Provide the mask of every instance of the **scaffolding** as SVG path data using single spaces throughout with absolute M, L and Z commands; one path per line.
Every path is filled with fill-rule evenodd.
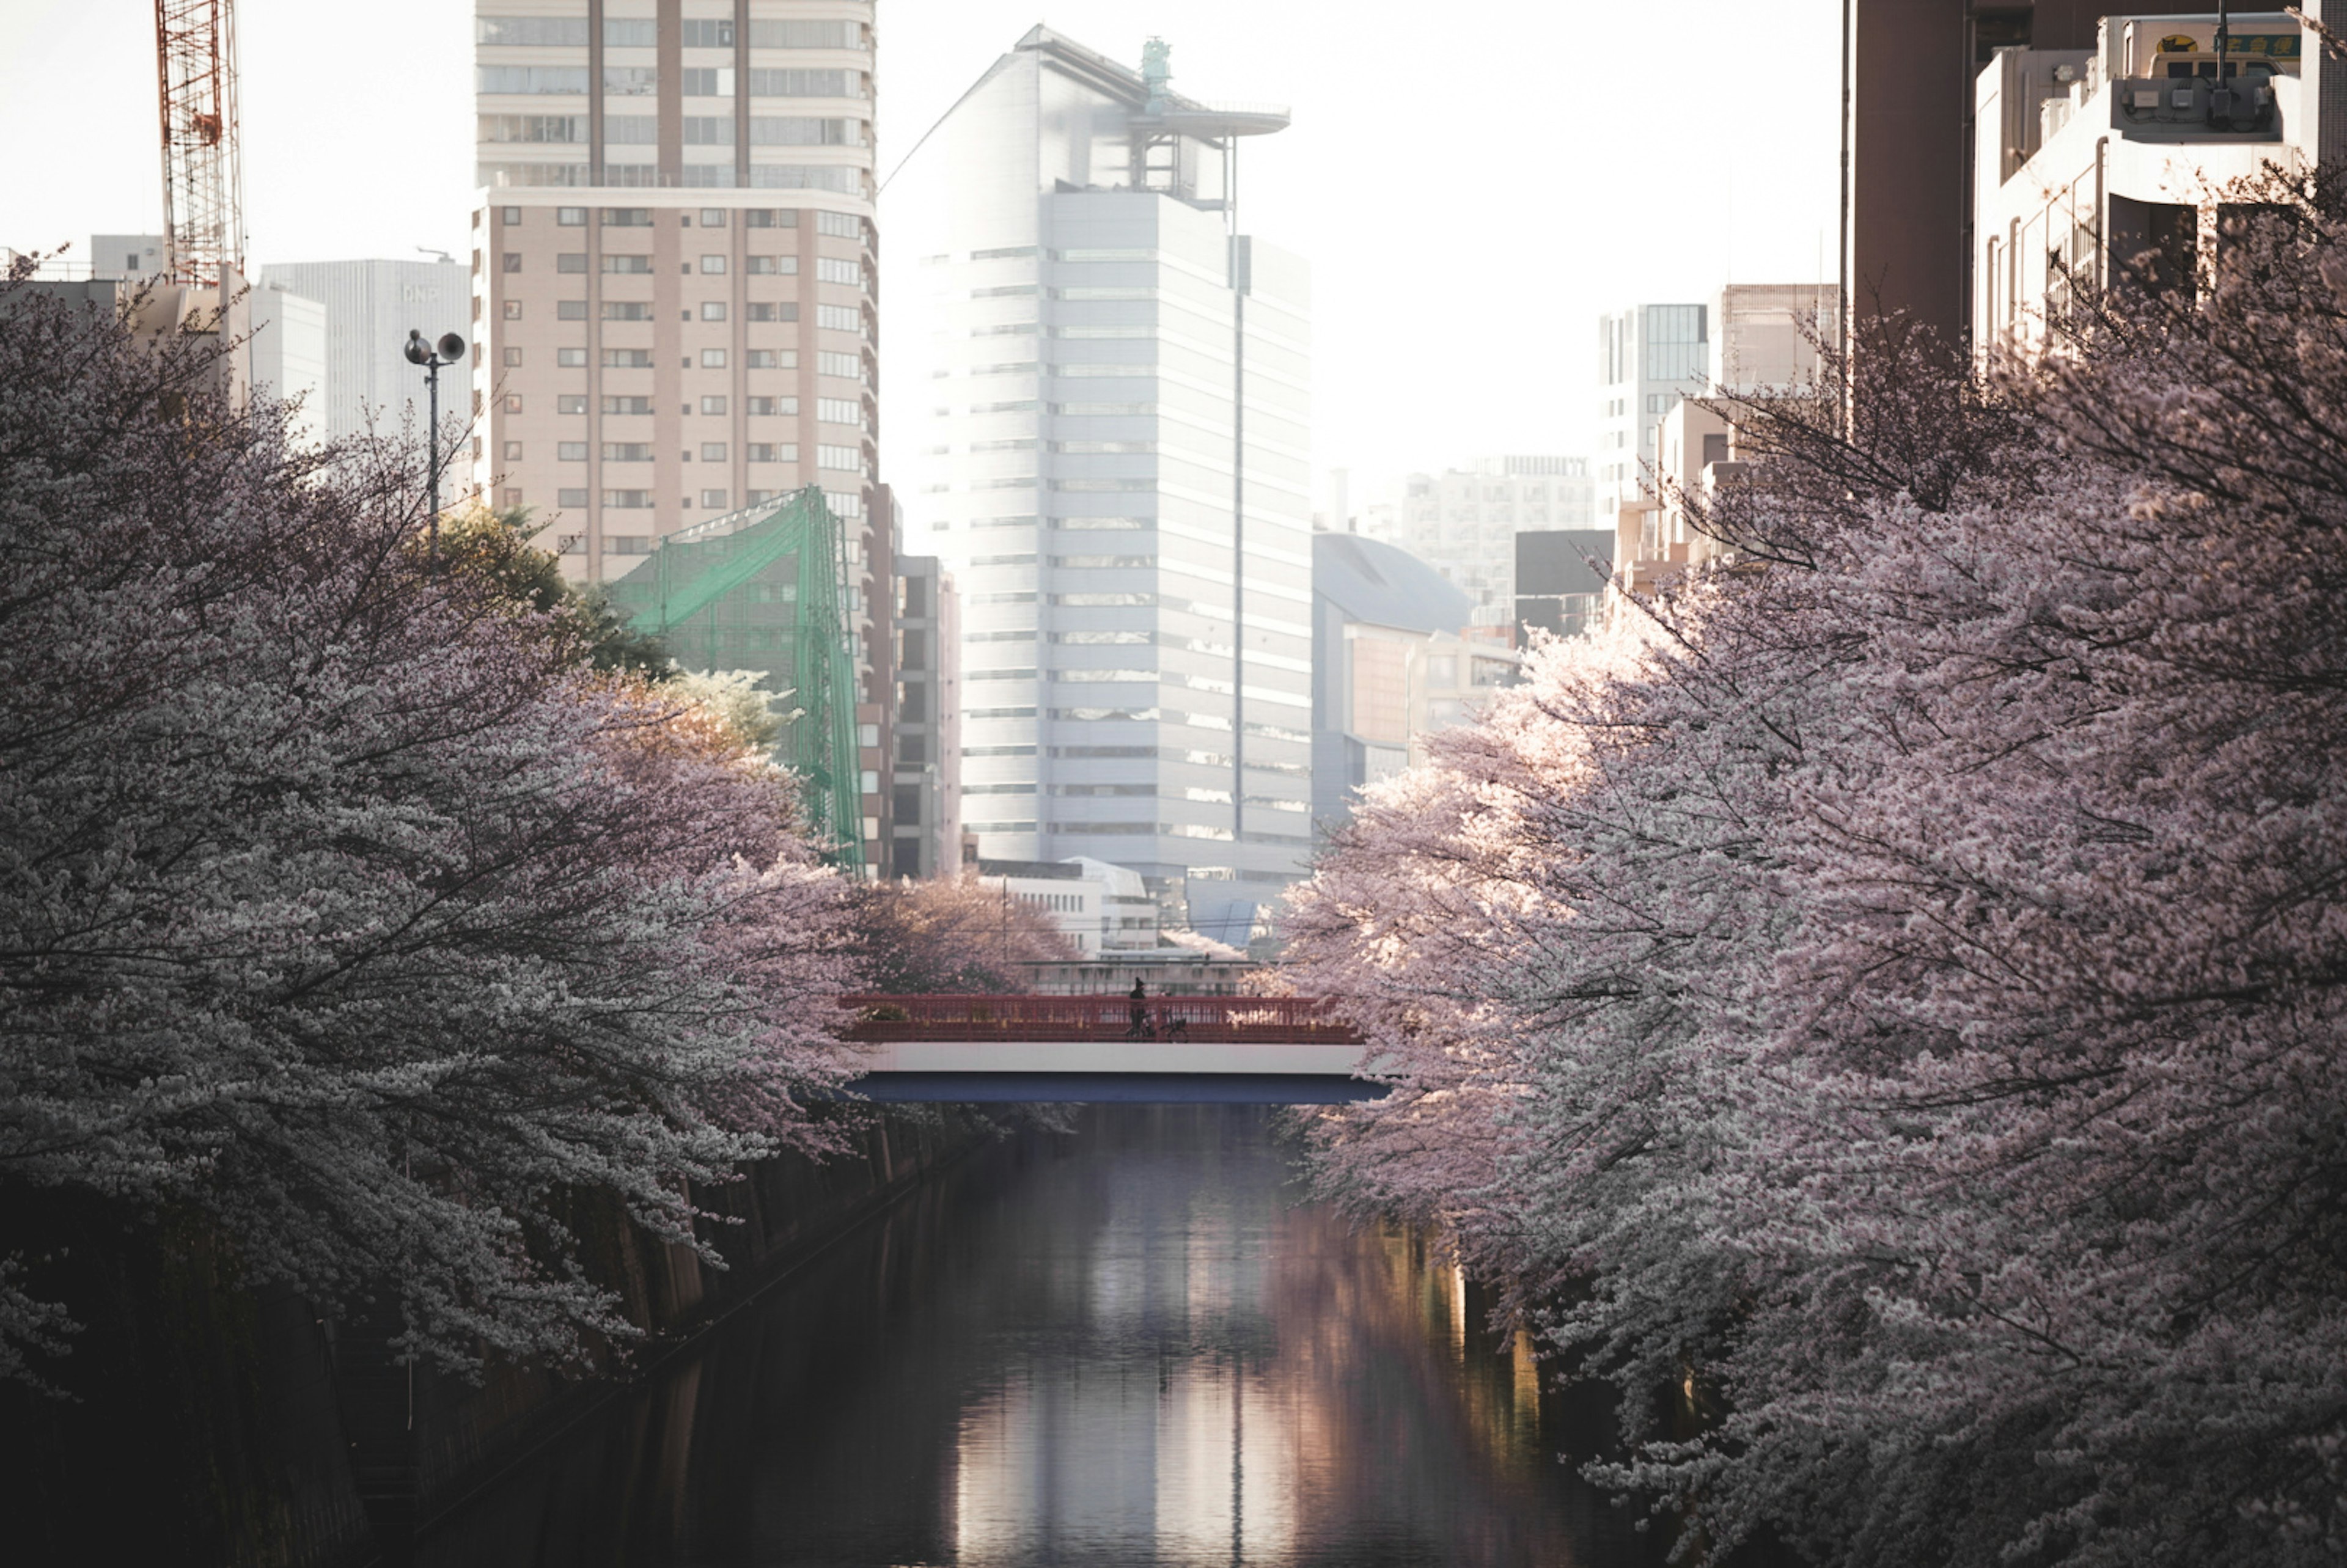
M 811 486 L 777 500 L 754 506 L 667 536 L 649 558 L 611 586 L 613 600 L 638 629 L 660 635 L 678 664 L 696 671 L 755 671 L 763 688 L 795 710 L 776 747 L 775 760 L 799 776 L 811 836 L 832 862 L 860 875 L 864 845 L 849 579 L 843 528 L 818 487 Z

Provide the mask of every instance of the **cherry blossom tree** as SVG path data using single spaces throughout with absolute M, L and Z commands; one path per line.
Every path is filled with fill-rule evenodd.
M 790 783 L 654 688 L 594 671 L 561 615 L 518 604 L 479 574 L 436 569 L 418 547 L 417 454 L 385 443 L 311 453 L 289 446 L 280 408 L 232 409 L 210 390 L 218 349 L 196 335 L 136 343 L 116 320 L 42 296 L 19 276 L 0 292 L 0 530 L 10 563 L 0 600 L 0 1182 L 21 1215 L 46 1191 L 95 1195 L 137 1218 L 161 1206 L 202 1214 L 231 1241 L 248 1277 L 290 1281 L 328 1309 L 396 1309 L 407 1348 L 462 1367 L 486 1353 L 575 1355 L 589 1337 L 627 1334 L 610 1295 L 584 1276 L 559 1214 L 566 1193 L 600 1188 L 661 1237 L 699 1245 L 691 1184 L 727 1181 L 738 1162 L 784 1148 L 823 1152 L 836 1136 L 807 1106 L 845 1071 L 816 1000 L 846 989 L 839 886 L 796 835 Z M 0 1372 L 33 1376 L 70 1329 L 31 1255 L 0 1270 Z
M 2328 179 L 2236 210 L 2191 295 L 2125 289 L 2084 302 L 2053 359 L 1973 386 L 1895 323 L 1851 362 L 1851 414 L 1823 398 L 1736 408 L 1743 443 L 1769 460 L 1703 517 L 1737 555 L 1627 610 L 1604 638 L 1549 648 L 1482 726 L 1440 739 L 1430 768 L 1376 791 L 1296 903 L 1297 987 L 1352 997 L 1394 1095 L 1320 1121 L 1323 1182 L 1352 1201 L 1432 1218 L 1548 1337 L 1636 1392 L 1679 1384 L 1713 1401 L 1715 1424 L 1691 1438 L 1650 1430 L 1608 1477 L 1693 1510 L 1713 1551 L 1773 1524 L 1822 1563 L 2331 1563 L 2347 1552 L 2347 1076 L 2340 1022 L 2347 820 L 2341 603 L 2347 512 L 2347 248 Z
M 923 881 L 862 884 L 851 897 L 854 952 L 867 983 L 875 991 L 887 994 L 1014 993 L 1035 989 L 1037 965 L 1077 958 L 1080 953 L 1044 912 L 968 875 Z

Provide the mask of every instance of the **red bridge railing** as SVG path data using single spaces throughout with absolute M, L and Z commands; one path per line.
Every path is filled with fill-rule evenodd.
M 933 995 L 920 996 L 858 995 L 839 999 L 853 1012 L 842 1032 L 856 1040 L 1102 1040 L 1133 1039 L 1227 1042 L 1356 1044 L 1361 1039 L 1352 1026 L 1333 1015 L 1328 999 L 1277 997 L 1155 997 L 1140 1003 L 1145 1021 L 1138 1033 L 1133 1026 L 1133 1001 L 1122 994 L 1078 996 Z

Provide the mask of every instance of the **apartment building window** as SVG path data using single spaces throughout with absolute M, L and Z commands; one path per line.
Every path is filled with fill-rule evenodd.
M 589 492 L 583 488 L 560 488 L 558 493 L 559 506 L 567 507 L 585 507 L 589 503 L 588 499 Z
M 648 462 L 652 460 L 652 448 L 651 443 L 605 442 L 601 447 L 601 458 L 607 462 Z
M 704 462 L 724 462 L 727 458 L 727 444 L 723 442 L 704 442 L 700 446 L 700 459 Z
M 724 415 L 727 412 L 728 401 L 726 397 L 722 395 L 703 395 L 701 400 L 701 412 L 704 415 Z
M 607 47 L 655 47 L 657 43 L 656 24 L 652 18 L 606 18 L 603 26 L 604 43 Z
M 860 97 L 860 72 L 840 69 L 752 69 L 749 73 L 749 96 L 773 97 Z M 753 22 L 753 30 L 761 24 Z
M 521 348 L 509 346 L 502 350 L 502 364 L 508 367 L 519 367 L 523 363 Z
M 730 19 L 704 19 L 686 18 L 682 21 L 682 46 L 689 47 L 731 48 L 734 46 L 734 23 Z
M 520 67 L 484 66 L 477 68 L 478 91 L 484 95 L 586 94 L 589 90 L 588 72 L 585 67 Z
M 750 443 L 745 445 L 745 459 L 751 463 L 796 462 L 798 458 L 798 447 L 796 443 Z
M 608 368 L 650 368 L 651 364 L 651 351 L 648 349 L 607 348 L 601 352 L 601 364 Z
M 718 68 L 685 68 L 680 72 L 680 89 L 683 97 L 733 97 L 734 71 L 730 67 Z
M 722 322 L 727 320 L 727 307 L 725 302 L 716 301 L 706 301 L 702 302 L 700 309 L 700 318 L 706 322 Z
M 601 412 L 607 415 L 649 415 L 652 412 L 651 397 L 647 396 L 605 395 L 601 400 Z
M 795 416 L 799 411 L 799 399 L 794 396 L 751 396 L 746 399 L 746 413 L 751 415 L 774 415 Z M 757 354 L 773 351 L 754 351 L 751 352 L 753 368 Z
M 603 89 L 606 97 L 620 97 L 654 96 L 657 91 L 657 70 L 651 67 L 606 66 L 603 70 Z M 648 29 L 652 24 L 645 23 Z
M 509 274 L 518 273 L 522 271 L 522 258 L 519 252 L 503 252 L 501 258 L 502 272 Z
M 559 207 L 557 210 L 557 226 L 569 227 L 580 227 L 585 225 L 587 210 L 582 207 Z
M 818 369 L 820 374 L 848 379 L 862 380 L 863 363 L 860 355 L 825 351 L 818 354 Z
M 851 260 L 819 256 L 816 262 L 816 274 L 820 281 L 861 288 L 865 280 L 861 262 Z
M 825 445 L 819 445 L 817 450 L 817 464 L 823 468 L 861 473 L 862 465 L 861 451 L 858 447 Z
M 517 415 L 523 413 L 523 397 L 518 394 L 508 394 L 503 399 L 504 413 Z
M 607 274 L 648 275 L 652 272 L 651 258 L 645 254 L 607 254 L 602 259 L 602 272 Z
M 1705 327 L 1706 308 L 1700 305 L 1665 305 L 1646 307 L 1643 349 L 1645 376 L 1651 380 L 1679 380 L 1702 372 L 1707 354 Z
M 780 275 L 795 274 L 798 271 L 798 258 L 794 255 L 753 255 L 746 258 L 744 270 L 752 275 Z
M 585 47 L 589 42 L 587 21 L 582 17 L 477 17 L 476 26 L 477 43 L 483 46 L 557 46 Z
M 722 255 L 705 254 L 700 258 L 700 269 L 702 273 L 708 275 L 723 274 L 726 271 L 727 258 Z
M 601 318 L 606 321 L 647 322 L 651 319 L 651 304 L 648 302 L 622 301 L 604 301 L 601 305 Z
M 750 139 L 753 145 L 784 146 L 862 145 L 861 121 L 854 118 L 788 116 L 754 118 L 751 122 Z
M 755 323 L 794 323 L 799 319 L 796 302 L 751 302 L 745 307 L 747 320 Z
M 750 22 L 750 42 L 753 48 L 861 48 L 861 24 L 846 20 L 804 20 L 754 19 Z
M 725 350 L 721 348 L 704 348 L 700 354 L 700 365 L 704 368 L 724 368 L 727 362 Z
M 561 415 L 584 415 L 588 411 L 588 398 L 583 395 L 562 395 L 558 396 L 558 413 Z
M 692 116 L 682 118 L 682 126 L 683 141 L 687 145 L 712 146 L 730 146 L 733 144 L 734 121 L 729 116 Z
M 703 489 L 702 493 L 702 507 L 707 509 L 724 510 L 727 506 L 728 492 L 723 489 Z
M 523 301 L 509 299 L 502 302 L 501 314 L 505 321 L 517 321 L 522 319 L 522 312 Z
M 817 233 L 832 237 L 861 240 L 863 236 L 863 220 L 856 215 L 825 210 L 818 212 Z
M 600 210 L 600 222 L 603 227 L 649 228 L 652 226 L 651 210 L 645 208 L 620 208 L 607 207 Z
M 584 442 L 559 442 L 558 446 L 558 460 L 565 462 L 585 462 L 588 457 L 588 444 Z
M 832 398 L 819 398 L 817 415 L 819 420 L 827 423 L 860 426 L 862 423 L 862 407 L 860 403 L 853 400 Z
M 825 329 L 853 333 L 860 333 L 862 324 L 861 313 L 854 307 L 823 304 L 819 304 L 816 311 L 818 326 Z
M 785 368 L 777 351 L 767 349 L 750 349 L 745 352 L 745 364 L 752 369 L 768 369 Z
M 584 368 L 587 364 L 587 351 L 582 347 L 565 347 L 557 350 L 557 363 L 559 367 Z
M 798 211 L 794 209 L 778 210 L 746 210 L 743 214 L 743 226 L 747 228 L 798 228 Z
M 523 455 L 522 443 L 518 441 L 507 441 L 502 444 L 502 458 L 506 461 L 520 461 Z
M 582 300 L 557 302 L 558 321 L 584 321 L 588 319 L 587 301 Z

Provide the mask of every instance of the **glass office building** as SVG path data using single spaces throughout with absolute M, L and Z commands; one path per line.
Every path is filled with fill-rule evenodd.
M 1139 72 L 1038 27 L 999 60 L 925 138 L 882 194 L 897 270 L 890 411 L 915 466 L 907 531 L 950 567 L 963 588 L 963 821 L 987 859 L 1041 861 L 1082 855 L 1140 871 L 1174 916 L 1210 937 L 1244 943 L 1257 911 L 1299 874 L 1310 844 L 1310 593 L 1307 270 L 1300 261 L 1238 231 L 1232 198 L 1243 139 L 1285 127 L 1284 110 L 1208 107 L 1172 92 L 1164 47 L 1153 41 Z

